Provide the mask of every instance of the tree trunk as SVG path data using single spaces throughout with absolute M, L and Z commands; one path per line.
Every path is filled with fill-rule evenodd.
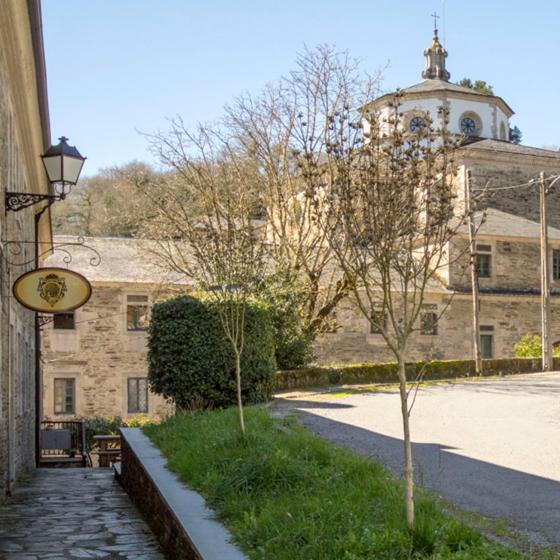
M 404 469 L 405 491 L 407 525 L 410 531 L 414 529 L 414 489 L 413 472 L 412 451 L 409 421 L 408 398 L 406 382 L 406 373 L 404 356 L 398 356 L 398 371 L 402 418 L 403 422 L 404 444 Z
M 244 412 L 242 403 L 241 384 L 241 375 L 240 354 L 236 350 L 235 355 L 235 369 L 236 375 L 237 395 L 238 411 L 239 409 L 240 426 L 242 434 L 245 434 Z

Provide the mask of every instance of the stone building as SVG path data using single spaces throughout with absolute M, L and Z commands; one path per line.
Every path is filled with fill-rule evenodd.
M 69 251 L 72 257 L 69 268 L 83 274 L 92 284 L 92 296 L 87 304 L 73 312 L 54 316 L 54 321 L 43 327 L 43 414 L 46 419 L 67 419 L 76 417 L 115 416 L 126 418 L 137 415 L 164 416 L 172 410 L 165 400 L 149 391 L 147 380 L 147 330 L 150 307 L 154 302 L 187 292 L 188 288 L 176 275 L 163 273 L 150 256 L 151 244 L 142 240 L 107 238 L 85 238 L 85 245 L 94 250 L 70 244 L 79 242 L 79 238 L 68 236 L 55 236 L 56 245 Z M 49 266 L 65 266 L 65 252 L 56 252 L 46 261 Z
M 510 118 L 514 112 L 501 97 L 476 91 L 450 82 L 450 74 L 446 67 L 447 54 L 434 29 L 434 37 L 425 52 L 424 82 L 400 90 L 400 108 L 405 125 L 411 134 L 431 121 L 441 126 L 440 106 L 448 109 L 448 130 L 464 139 L 455 156 L 457 168 L 457 205 L 464 205 L 466 170 L 471 171 L 471 189 L 488 189 L 478 208 L 488 210 L 488 218 L 477 234 L 480 298 L 480 334 L 483 357 L 511 357 L 514 345 L 524 333 L 540 334 L 540 297 L 539 198 L 538 180 L 541 173 L 547 178 L 560 174 L 560 152 L 520 145 L 509 141 Z M 470 279 L 465 262 L 454 262 L 453 255 L 458 253 L 467 241 L 468 233 L 465 229 L 448 249 L 453 263 L 441 274 L 440 282 L 430 285 L 424 323 L 432 325 L 431 318 L 446 310 L 435 328 L 423 328 L 420 323 L 411 348 L 411 358 L 472 358 L 472 305 Z M 324 362 L 377 361 L 392 358 L 380 335 L 370 332 L 370 324 L 355 308 L 349 300 L 336 310 L 338 329 L 323 336 L 317 345 L 318 360 Z M 560 223 L 560 192 L 556 188 L 547 198 L 550 233 L 550 260 L 552 307 L 552 340 L 560 342 L 560 254 L 558 242 Z M 386 94 L 373 101 L 367 108 L 383 118 L 389 115 L 395 94 Z
M 1 275 L 0 364 L 0 491 L 9 492 L 13 483 L 35 464 L 38 407 L 36 407 L 35 328 L 34 313 L 20 306 L 11 295 L 12 284 L 18 276 L 34 266 L 35 215 L 42 209 L 39 205 L 17 212 L 5 211 L 5 192 L 18 192 L 49 193 L 49 184 L 39 155 L 50 145 L 50 135 L 39 0 L 3 0 L 0 4 L 0 186 L 2 190 L 0 218 Z M 51 244 L 50 216 L 47 210 L 38 222 L 38 240 L 43 251 Z M 21 250 L 16 256 L 12 249 Z
M 514 112 L 503 99 L 451 83 L 446 64 L 446 53 L 435 31 L 432 42 L 425 52 L 426 63 L 422 83 L 401 90 L 401 109 L 410 132 L 425 125 L 426 116 L 438 120 L 437 108 L 443 105 L 449 108 L 449 130 L 465 138 L 456 155 L 458 205 L 464 204 L 466 170 L 470 171 L 473 189 L 489 188 L 476 219 L 481 220 L 483 209 L 486 217 L 477 234 L 476 245 L 480 293 L 480 339 L 483 358 L 513 357 L 514 345 L 526 333 L 541 333 L 540 305 L 539 208 L 537 178 L 541 172 L 546 178 L 560 174 L 560 152 L 514 144 L 509 141 L 510 119 Z M 44 410 L 47 417 L 151 414 L 164 415 L 169 409 L 166 403 L 148 392 L 145 378 L 147 373 L 145 319 L 150 302 L 189 289 L 150 264 L 149 252 L 141 241 L 118 239 L 87 239 L 102 255 L 101 267 L 91 267 L 85 255 L 75 257 L 71 267 L 92 280 L 94 295 L 88 304 L 71 315 L 58 317 L 44 329 Z M 445 250 L 450 256 L 448 266 L 429 284 L 426 300 L 410 350 L 410 359 L 471 359 L 473 354 L 472 299 L 467 258 L 464 252 L 469 232 L 463 227 Z M 316 344 L 317 363 L 336 363 L 389 360 L 393 358 L 380 335 L 348 298 L 335 311 L 336 330 L 323 335 Z M 560 343 L 560 195 L 553 191 L 548 198 L 552 308 L 551 327 L 553 343 Z M 394 96 L 388 94 L 374 100 L 370 108 L 382 114 L 388 110 Z M 55 255 L 49 262 L 61 264 L 60 258 Z
M 513 356 L 515 345 L 525 333 L 541 334 L 540 290 L 540 224 L 490 207 L 485 212 L 485 221 L 480 225 L 476 235 L 477 261 L 480 295 L 480 337 L 482 358 L 507 358 Z M 450 256 L 448 265 L 440 271 L 438 280 L 431 282 L 426 293 L 425 311 L 421 313 L 410 349 L 410 359 L 472 359 L 472 296 L 468 254 L 464 251 L 468 241 L 468 227 L 463 225 L 446 250 Z M 316 351 L 320 363 L 336 363 L 370 361 L 385 361 L 395 359 L 380 334 L 372 331 L 369 321 L 347 299 L 336 311 L 337 331 L 326 334 L 318 341 Z M 551 331 L 553 344 L 560 345 L 560 230 L 549 226 L 549 234 L 552 306 Z M 481 211 L 474 219 L 480 221 Z

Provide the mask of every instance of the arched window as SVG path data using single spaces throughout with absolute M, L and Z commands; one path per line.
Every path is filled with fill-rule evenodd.
M 461 133 L 467 136 L 480 136 L 482 129 L 482 123 L 480 117 L 475 113 L 471 111 L 462 114 L 459 120 L 459 129 Z

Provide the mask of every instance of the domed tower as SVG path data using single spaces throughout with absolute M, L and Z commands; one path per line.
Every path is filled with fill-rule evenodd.
M 422 73 L 423 81 L 400 91 L 400 111 L 404 116 L 404 125 L 411 133 L 424 126 L 428 114 L 436 127 L 441 126 L 443 118 L 438 110 L 442 106 L 448 109 L 448 127 L 449 132 L 464 136 L 471 140 L 489 139 L 509 141 L 509 119 L 515 113 L 501 97 L 481 92 L 449 82 L 450 74 L 446 67 L 447 52 L 439 40 L 437 27 L 435 28 L 431 43 L 424 51 L 425 67 Z M 363 108 L 377 113 L 381 119 L 388 119 L 391 115 L 394 92 L 380 97 Z M 364 121 L 364 130 L 368 131 L 368 123 Z
M 445 63 L 448 53 L 441 44 L 439 40 L 437 27 L 435 27 L 432 42 L 424 51 L 425 61 L 425 68 L 421 75 L 425 79 L 438 79 L 448 82 L 451 74 L 446 70 Z

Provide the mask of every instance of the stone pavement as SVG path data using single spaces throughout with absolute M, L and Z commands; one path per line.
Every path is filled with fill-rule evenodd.
M 112 469 L 39 469 L 30 481 L 19 486 L 13 497 L 0 502 L 0 560 L 50 560 L 89 559 L 164 560 L 163 555 L 155 538 L 131 501 L 113 477 Z

